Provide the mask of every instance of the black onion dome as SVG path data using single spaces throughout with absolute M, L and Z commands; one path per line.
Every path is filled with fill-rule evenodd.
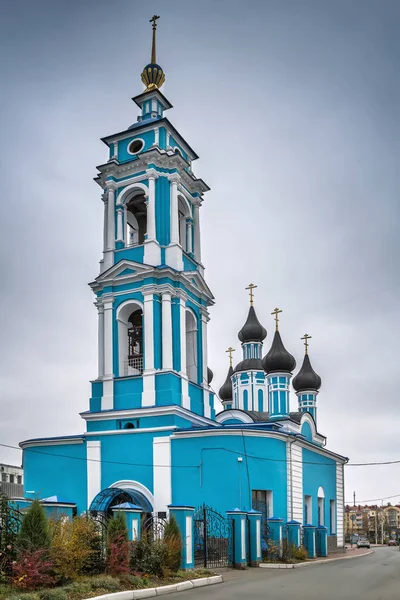
M 267 374 L 274 372 L 292 372 L 296 366 L 295 358 L 285 349 L 282 340 L 278 331 L 276 331 L 274 337 L 273 342 L 269 351 L 266 356 L 262 360 L 262 367 Z
M 213 374 L 212 370 L 208 367 L 207 368 L 207 383 L 210 384 L 212 382 L 213 378 Z
M 238 333 L 238 338 L 242 343 L 254 341 L 259 342 L 263 341 L 267 335 L 266 329 L 262 326 L 257 317 L 253 306 L 250 306 L 250 308 L 246 322 L 242 328 Z
M 296 392 L 309 391 L 318 391 L 321 386 L 321 379 L 319 375 L 313 370 L 308 354 L 305 354 L 302 366 L 300 370 L 293 380 L 293 386 Z
M 232 386 L 231 375 L 233 374 L 233 370 L 232 366 L 230 366 L 228 372 L 227 377 L 224 383 L 220 389 L 219 390 L 219 396 L 221 401 L 231 401 L 233 397 Z
M 245 359 L 238 363 L 234 370 L 234 373 L 239 372 L 252 370 L 256 370 L 261 371 L 263 370 L 261 358 L 249 358 L 249 359 Z

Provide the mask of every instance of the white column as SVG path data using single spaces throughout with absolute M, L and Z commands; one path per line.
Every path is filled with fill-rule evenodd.
M 170 181 L 170 244 L 179 244 L 179 229 L 178 206 L 178 191 L 177 187 L 178 183 L 176 178 Z
M 153 144 L 154 146 L 158 146 L 159 144 L 159 129 L 157 126 L 154 130 L 155 136 L 154 142 Z
M 108 193 L 104 192 L 102 196 L 102 197 L 104 204 L 104 213 L 103 234 L 103 252 L 106 251 L 107 247 L 107 235 L 108 223 L 107 225 L 108 217 Z
M 199 208 L 199 205 L 194 205 L 193 210 L 193 218 L 194 240 L 194 255 L 197 262 L 201 262 L 201 255 L 200 232 Z
M 108 207 L 107 230 L 107 249 L 112 251 L 115 247 L 115 186 L 111 184 L 108 188 Z
M 103 395 L 101 405 L 101 410 L 108 410 L 113 409 L 113 381 L 114 377 L 113 370 L 113 305 L 114 297 L 103 297 L 104 313 L 104 365 L 103 388 Z
M 102 304 L 97 304 L 98 314 L 98 378 L 101 379 L 104 374 L 104 308 Z
M 172 324 L 171 301 L 171 293 L 163 293 L 162 296 L 162 369 L 172 369 L 173 365 L 173 358 L 172 351 L 173 353 L 172 338 Z
M 113 158 L 117 160 L 118 160 L 118 142 L 116 141 L 112 144 L 114 144 L 114 149 Z
M 201 314 L 202 332 L 202 354 L 203 366 L 202 385 L 208 388 L 208 358 L 207 335 L 207 328 L 208 318 L 206 314 Z
M 169 436 L 162 436 L 153 438 L 153 465 L 154 463 L 153 474 L 154 503 L 153 512 L 168 512 L 168 507 L 172 502 L 171 466 L 171 441 Z
M 87 465 L 87 508 L 89 509 L 91 503 L 94 498 L 101 490 L 101 441 L 86 441 Z
M 149 191 L 147 201 L 147 240 L 155 240 L 156 238 L 155 208 L 155 176 L 150 174 L 148 178 L 149 186 Z
M 153 292 L 144 296 L 144 335 L 145 355 L 144 366 L 146 371 L 150 370 L 154 370 L 154 316 L 153 318 L 154 310 L 154 305 Z
M 181 363 L 181 367 L 180 372 L 186 376 L 186 302 L 182 297 L 180 300 L 180 345 Z
M 192 221 L 188 221 L 187 224 L 187 234 L 186 251 L 189 253 L 193 252 L 193 244 L 192 240 L 193 226 Z
M 118 209 L 117 214 L 117 241 L 123 242 L 124 239 L 123 234 L 123 209 L 122 207 Z

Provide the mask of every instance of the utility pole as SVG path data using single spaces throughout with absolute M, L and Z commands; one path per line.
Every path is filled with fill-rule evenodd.
M 376 506 L 375 515 L 375 544 L 379 543 L 378 542 L 378 538 L 377 525 L 377 508 Z

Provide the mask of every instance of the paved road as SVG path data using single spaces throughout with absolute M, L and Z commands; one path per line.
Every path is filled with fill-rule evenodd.
M 262 598 L 276 600 L 400 600 L 400 553 L 397 547 L 375 548 L 373 554 L 363 557 L 289 570 L 255 569 L 239 572 L 232 571 L 224 573 L 225 583 L 181 593 L 179 599 L 192 600 L 250 600 Z M 178 593 L 168 597 L 174 600 L 178 600 Z

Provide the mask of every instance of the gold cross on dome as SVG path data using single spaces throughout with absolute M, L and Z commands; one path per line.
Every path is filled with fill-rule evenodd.
M 308 354 L 308 340 L 313 338 L 307 334 L 303 334 L 305 335 L 300 339 L 303 340 L 304 340 L 305 350 L 305 354 Z
M 235 349 L 230 346 L 226 351 L 228 354 L 229 352 L 230 367 L 232 367 L 232 357 L 233 359 L 232 355 L 235 350 Z
M 276 331 L 278 331 L 278 325 L 279 319 L 278 314 L 284 311 L 280 310 L 282 309 L 276 308 L 272 311 L 271 315 L 274 315 L 276 324 Z
M 257 289 L 257 285 L 250 283 L 248 287 L 244 288 L 247 290 L 249 290 L 250 300 L 250 306 L 253 306 L 253 298 L 254 296 L 253 291 L 256 287 Z
M 157 26 L 157 23 L 156 22 L 160 17 L 161 16 L 154 15 L 153 16 L 150 20 L 150 21 L 153 25 L 152 24 L 154 30 Z

